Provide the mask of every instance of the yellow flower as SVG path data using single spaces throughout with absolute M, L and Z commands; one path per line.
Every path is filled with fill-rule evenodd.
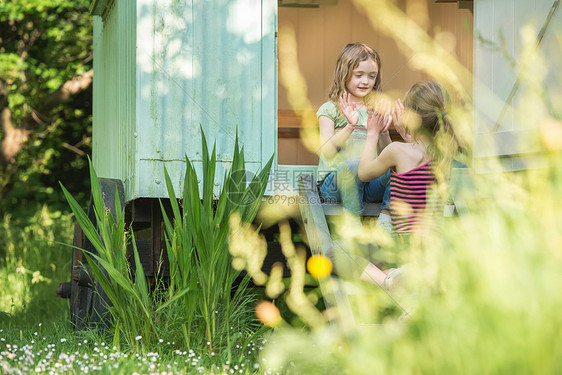
M 275 327 L 281 323 L 282 319 L 279 309 L 272 303 L 268 301 L 261 301 L 256 307 L 256 315 L 262 323 L 271 327 Z
M 332 264 L 329 258 L 323 255 L 312 255 L 307 262 L 307 269 L 310 274 L 314 277 L 318 279 L 326 277 L 330 275 L 332 270 Z

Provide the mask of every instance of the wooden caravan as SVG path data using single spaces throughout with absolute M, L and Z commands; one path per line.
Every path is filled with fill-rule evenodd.
M 314 169 L 318 158 L 316 150 L 305 147 L 301 139 L 302 122 L 299 116 L 305 110 L 315 111 L 326 100 L 337 56 L 345 44 L 351 41 L 362 41 L 375 47 L 382 56 L 383 91 L 399 98 L 415 82 L 430 76 L 417 66 L 416 53 L 405 48 L 384 28 L 374 26 L 368 16 L 369 10 L 387 2 L 382 1 L 322 0 L 285 0 L 184 2 L 145 0 L 127 1 L 93 0 L 94 30 L 94 163 L 100 176 L 122 180 L 127 201 L 145 197 L 166 197 L 162 176 L 164 164 L 176 178 L 182 174 L 185 154 L 195 161 L 200 153 L 199 127 L 203 126 L 209 138 L 217 143 L 220 162 L 228 167 L 230 148 L 237 130 L 245 148 L 250 169 L 258 170 L 275 151 L 276 159 L 273 175 L 291 179 L 290 184 L 296 189 L 297 171 Z M 499 154 L 506 157 L 506 166 L 515 169 L 522 167 L 520 154 L 533 154 L 532 144 L 525 150 L 516 149 L 514 139 L 525 138 L 531 124 L 518 124 L 511 109 L 521 98 L 519 66 L 513 66 L 524 46 L 520 29 L 525 26 L 527 35 L 532 34 L 545 61 L 547 92 L 554 108 L 559 107 L 560 54 L 555 35 L 560 32 L 560 11 L 556 12 L 558 1 L 546 0 L 527 1 L 489 0 L 465 1 L 401 0 L 390 3 L 441 44 L 473 78 L 464 82 L 467 93 L 473 93 L 475 117 L 473 154 L 478 158 Z M 294 30 L 299 70 L 305 79 L 308 104 L 293 108 L 287 97 L 287 89 L 277 81 L 283 73 L 282 64 L 278 64 L 278 32 L 288 27 Z M 492 134 L 497 147 L 490 149 L 484 134 Z

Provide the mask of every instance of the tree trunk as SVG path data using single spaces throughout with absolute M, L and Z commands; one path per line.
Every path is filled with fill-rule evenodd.
M 2 142 L 0 144 L 0 166 L 4 167 L 15 162 L 15 155 L 21 150 L 31 131 L 23 128 L 15 128 L 12 121 L 10 109 L 7 106 L 1 109 L 0 118 L 0 128 L 3 134 Z

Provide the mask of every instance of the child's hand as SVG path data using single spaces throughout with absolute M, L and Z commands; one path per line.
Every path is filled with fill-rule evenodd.
M 400 99 L 395 100 L 396 110 L 392 114 L 392 119 L 394 126 L 397 131 L 406 142 L 410 142 L 411 138 L 407 132 L 402 120 L 405 109 L 403 104 Z
M 359 117 L 359 113 L 357 109 L 357 105 L 350 100 L 350 93 L 344 93 L 340 98 L 340 107 L 343 113 L 348 120 L 350 125 L 354 128 L 357 124 Z
M 376 133 L 379 134 L 388 130 L 389 127 L 392 122 L 392 117 L 390 112 L 384 112 L 384 106 L 382 106 L 377 103 L 376 108 L 369 108 L 368 111 L 367 130 L 368 134 Z

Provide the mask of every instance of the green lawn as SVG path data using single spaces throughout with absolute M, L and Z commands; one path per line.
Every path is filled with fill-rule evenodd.
M 183 343 L 161 339 L 151 346 L 141 345 L 143 338 L 137 335 L 139 346 L 116 349 L 112 344 L 113 338 L 107 333 L 94 330 L 84 331 L 74 331 L 69 322 L 69 300 L 56 297 L 55 289 L 59 282 L 70 280 L 71 248 L 62 244 L 72 242 L 73 224 L 71 215 L 53 212 L 44 207 L 26 222 L 5 216 L 0 227 L 0 320 L 0 372 L 4 374 L 37 373 L 76 374 L 95 372 L 101 374 L 164 373 L 256 373 L 256 357 L 266 339 L 261 338 L 251 341 L 243 348 L 239 346 L 235 349 L 240 361 L 230 362 L 220 353 L 210 353 L 204 349 L 199 352 L 186 349 Z

